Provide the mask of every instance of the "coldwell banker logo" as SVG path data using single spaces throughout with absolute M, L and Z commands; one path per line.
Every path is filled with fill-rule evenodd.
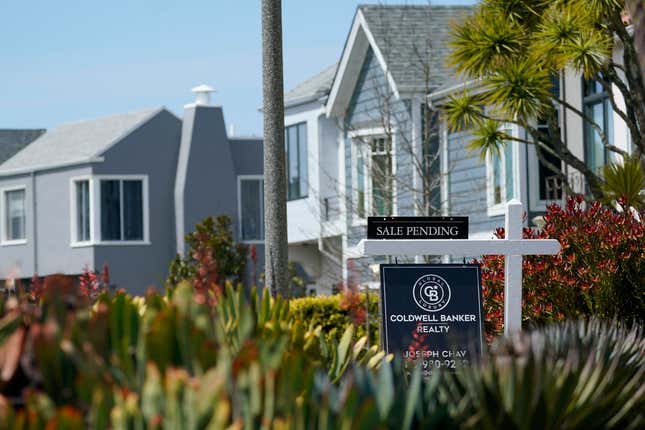
M 416 303 L 420 308 L 430 312 L 436 312 L 441 310 L 449 303 L 451 296 L 451 291 L 448 283 L 440 276 L 432 274 L 421 276 L 415 283 L 413 289 L 413 296 Z

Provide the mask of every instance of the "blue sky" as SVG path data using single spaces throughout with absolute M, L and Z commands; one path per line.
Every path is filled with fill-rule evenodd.
M 214 104 L 223 105 L 226 122 L 234 125 L 236 135 L 261 135 L 262 119 L 258 109 L 261 105 L 260 0 L 183 0 L 127 1 L 15 0 L 0 2 L 0 14 L 3 18 L 0 28 L 0 128 L 51 127 L 66 122 L 163 105 L 181 116 L 183 105 L 194 99 L 189 89 L 204 82 L 215 87 Z M 357 4 L 368 1 L 340 0 L 283 0 L 284 73 L 286 90 L 338 60 Z M 467 0 L 443 0 L 431 4 L 472 4 Z M 406 1 L 423 4 L 428 1 Z

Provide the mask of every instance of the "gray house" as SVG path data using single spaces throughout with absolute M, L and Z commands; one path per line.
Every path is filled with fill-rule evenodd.
M 465 6 L 403 6 L 361 5 L 357 9 L 338 63 L 299 85 L 285 95 L 285 120 L 289 146 L 297 133 L 297 150 L 307 156 L 288 157 L 287 171 L 300 181 L 303 177 L 308 187 L 294 186 L 288 204 L 290 258 L 301 263 L 312 276 L 313 282 L 309 289 L 321 293 L 331 292 L 338 283 L 378 284 L 378 265 L 384 258 L 363 258 L 357 248 L 359 241 L 366 237 L 367 216 L 442 215 L 441 191 L 446 178 L 441 175 L 437 119 L 428 108 L 427 95 L 453 79 L 454 72 L 446 65 L 450 25 L 465 18 L 473 8 Z
M 109 265 L 112 284 L 138 294 L 150 286 L 161 286 L 167 275 L 168 264 L 176 254 L 185 252 L 184 236 L 193 230 L 196 223 L 208 216 L 224 214 L 231 217 L 237 239 L 263 247 L 262 216 L 262 141 L 258 138 L 234 138 L 227 136 L 222 108 L 209 103 L 210 87 L 202 86 L 192 89 L 197 95 L 196 102 L 186 105 L 182 120 L 163 107 L 62 125 L 45 133 L 0 165 L 0 279 L 28 278 L 58 273 L 77 275 L 86 267 L 98 270 L 105 264 Z

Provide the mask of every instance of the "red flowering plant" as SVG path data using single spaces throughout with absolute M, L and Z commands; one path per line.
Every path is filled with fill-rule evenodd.
M 213 300 L 222 293 L 227 282 L 236 285 L 242 281 L 245 275 L 248 250 L 246 245 L 235 243 L 231 229 L 231 219 L 227 216 L 220 216 L 216 218 L 208 217 L 196 226 L 196 230 L 186 236 L 186 244 L 188 248 L 187 256 L 183 258 L 178 254 L 169 267 L 168 286 L 175 286 L 184 281 L 190 281 L 202 299 L 206 296 L 210 296 Z
M 605 318 L 617 318 L 629 321 L 645 319 L 645 211 L 628 208 L 620 198 L 615 208 L 598 202 L 587 203 L 580 196 L 569 198 L 564 208 L 554 204 L 549 206 L 544 217 L 545 224 L 541 230 L 525 228 L 522 237 L 529 239 L 553 238 L 559 240 L 563 250 L 555 256 L 525 256 L 523 262 L 523 324 L 528 325 L 538 325 L 551 322 L 590 316 Z M 479 262 L 482 268 L 482 289 L 484 304 L 486 333 L 489 340 L 503 331 L 504 256 L 485 256 Z M 504 238 L 504 229 L 500 228 L 495 233 L 498 238 Z
M 355 325 L 359 326 L 365 323 L 367 311 L 363 305 L 360 293 L 360 287 L 354 276 L 354 262 L 350 259 L 348 262 L 348 271 L 350 274 L 347 283 L 341 284 L 339 288 L 342 294 L 342 298 L 340 304 L 341 309 L 347 311 L 351 320 Z

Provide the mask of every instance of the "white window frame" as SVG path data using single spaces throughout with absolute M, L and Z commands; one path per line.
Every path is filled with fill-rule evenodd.
M 352 208 L 356 207 L 358 200 L 358 188 L 357 167 L 359 146 L 364 146 L 369 147 L 369 143 L 375 139 L 382 138 L 388 139 L 388 132 L 382 127 L 355 130 L 348 133 L 351 143 L 351 177 L 352 189 L 351 194 Z M 372 183 L 371 179 L 372 159 L 371 149 L 367 148 L 365 155 L 364 187 L 365 197 L 364 205 L 365 217 L 360 217 L 355 209 L 352 210 L 351 218 L 353 226 L 363 226 L 367 225 L 367 217 L 372 216 Z M 397 173 L 397 159 L 396 155 L 397 143 L 396 137 L 397 133 L 397 129 L 393 129 L 389 132 L 392 143 L 391 153 L 392 161 L 392 216 L 398 215 L 397 192 L 397 181 L 394 179 Z
M 238 231 L 239 242 L 247 244 L 264 244 L 265 241 L 262 239 L 244 240 L 242 233 L 242 214 L 241 191 L 241 182 L 244 180 L 261 180 L 262 191 L 264 186 L 264 175 L 237 175 L 237 199 L 238 221 L 239 219 L 237 231 Z M 262 222 L 264 220 L 264 199 L 261 199 L 260 205 Z M 261 224 L 261 236 L 264 237 L 265 232 L 264 225 L 264 221 Z
M 110 246 L 147 246 L 151 244 L 150 239 L 149 183 L 148 175 L 123 174 L 125 175 L 89 175 L 74 177 L 70 179 L 70 245 L 73 247 L 80 247 L 101 245 Z M 102 240 L 101 235 L 101 197 L 100 184 L 102 180 L 117 180 L 121 181 L 132 180 L 140 180 L 142 184 L 143 216 L 143 240 Z M 90 240 L 80 242 L 76 240 L 77 223 L 76 218 L 76 206 L 75 183 L 86 180 L 89 181 L 90 203 Z M 121 212 L 121 222 L 123 222 L 123 215 Z
M 507 192 L 506 155 L 505 148 L 500 147 L 499 156 L 502 169 L 501 176 L 501 193 L 502 201 L 498 203 L 494 203 L 494 178 L 493 155 L 490 151 L 486 154 L 486 183 L 487 205 L 487 216 L 497 216 L 505 214 L 507 199 L 506 201 Z M 518 161 L 518 154 L 517 142 L 510 140 L 505 145 L 510 145 L 511 153 L 511 162 L 513 182 L 512 198 L 517 198 L 518 194 L 518 184 L 520 180 L 517 169 Z M 503 127 L 505 131 L 508 135 L 515 136 L 515 127 Z
M 26 185 L 21 184 L 19 185 L 11 186 L 0 189 L 0 213 L 2 214 L 0 218 L 0 245 L 5 246 L 22 245 L 27 244 L 27 229 L 28 231 L 27 222 L 27 196 Z M 9 240 L 7 238 L 7 225 L 8 219 L 7 219 L 6 196 L 8 192 L 17 191 L 21 191 L 21 190 L 25 192 L 25 200 L 24 204 L 25 218 L 25 236 L 23 239 Z
M 71 178 L 70 183 L 70 242 L 72 247 L 90 245 L 94 243 L 95 233 L 95 216 L 94 181 L 91 176 L 80 176 Z M 85 181 L 89 182 L 89 197 L 90 201 L 89 208 L 90 235 L 89 240 L 83 241 L 78 241 L 77 234 L 78 229 L 77 220 L 76 184 Z

